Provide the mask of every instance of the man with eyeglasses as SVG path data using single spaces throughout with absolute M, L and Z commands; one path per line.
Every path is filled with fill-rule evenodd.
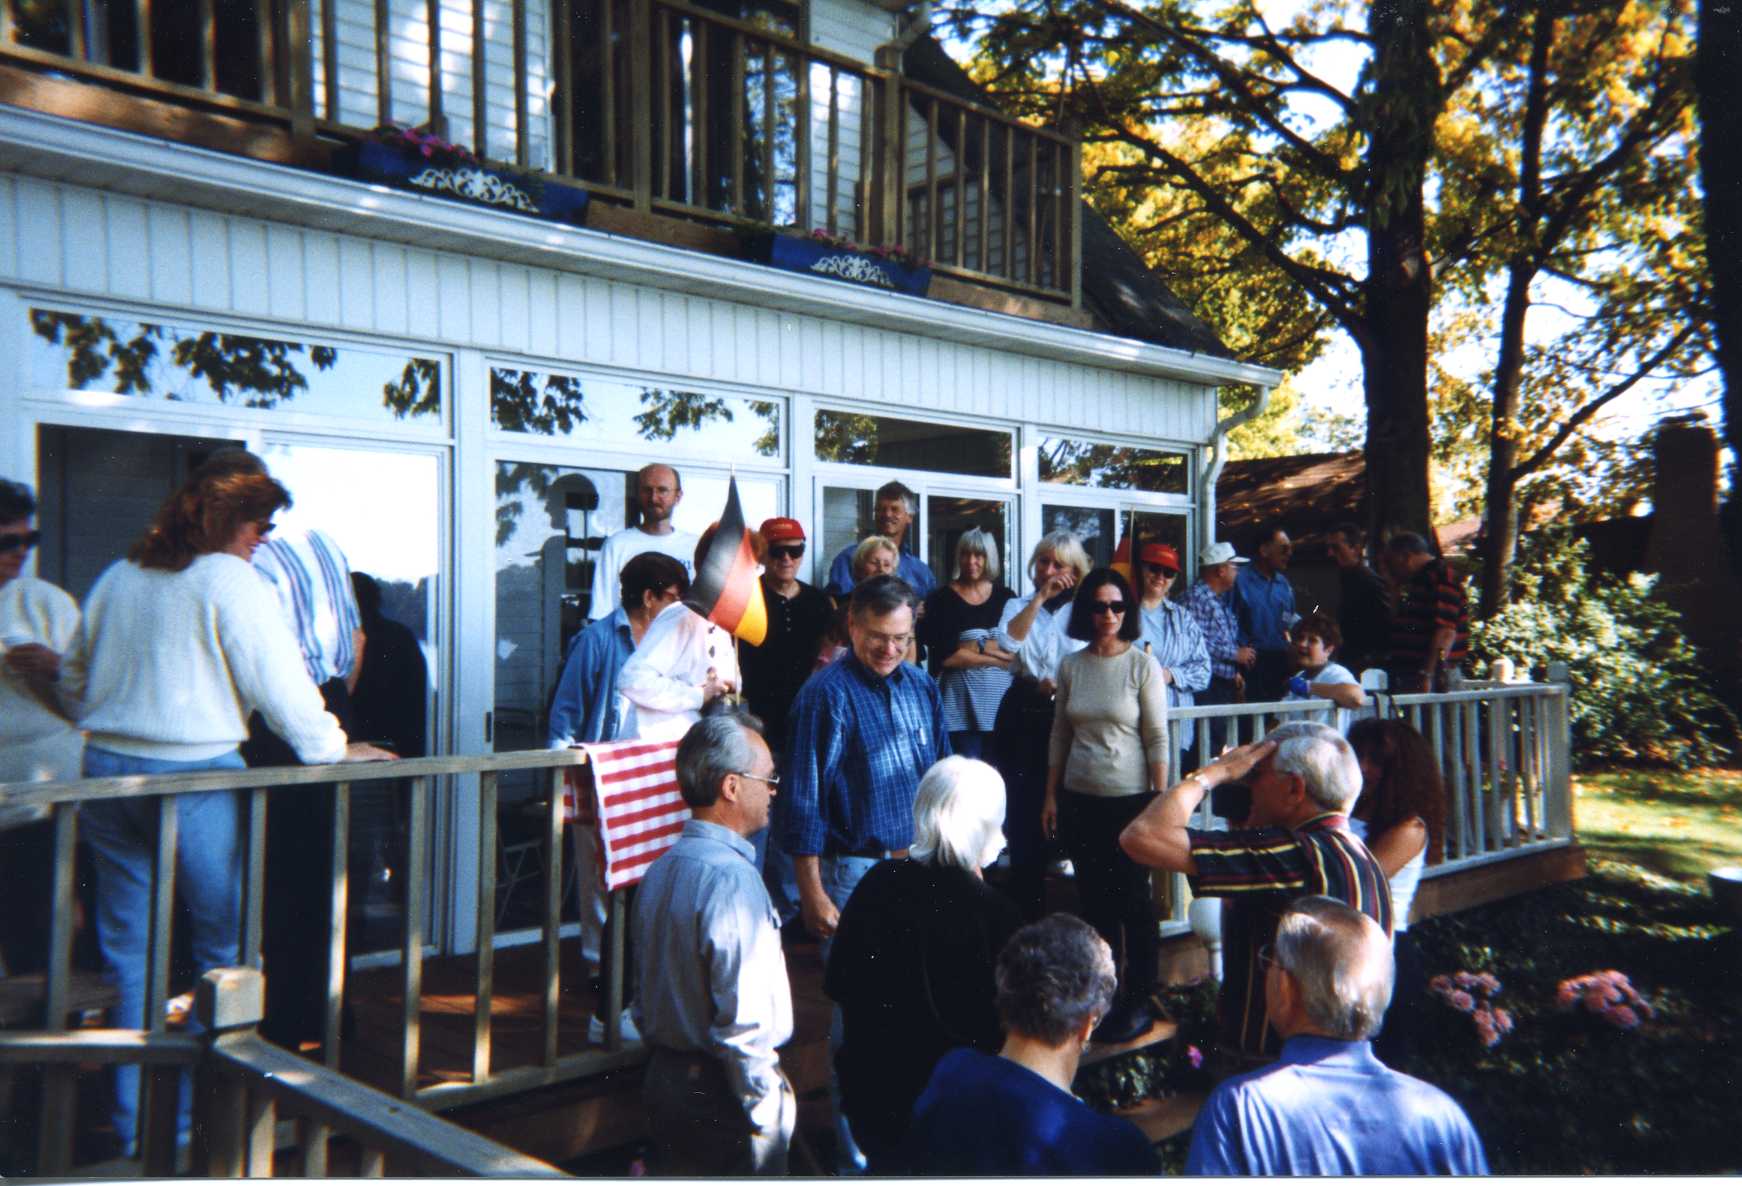
M 636 501 L 638 521 L 611 534 L 604 540 L 595 559 L 588 613 L 588 621 L 599 621 L 609 616 L 619 605 L 621 569 L 635 556 L 651 551 L 667 555 L 682 565 L 690 579 L 694 577 L 697 536 L 676 529 L 671 519 L 683 496 L 681 477 L 675 468 L 658 462 L 643 467 L 636 475 Z
M 781 837 L 795 861 L 802 913 L 806 927 L 822 941 L 822 958 L 826 967 L 840 911 L 859 882 L 880 859 L 905 857 L 913 836 L 913 807 L 920 779 L 933 764 L 950 753 L 939 688 L 926 672 L 903 659 L 913 635 L 917 600 L 913 588 L 898 577 L 885 574 L 854 587 L 849 605 L 850 652 L 807 680 L 792 706 L 786 777 L 788 790 Z M 835 1095 L 839 1169 L 863 1173 L 864 1163 L 839 1112 Z M 831 1051 L 841 1044 L 841 1019 L 837 1008 L 831 1030 Z
M 777 1048 L 793 1036 L 792 999 L 779 931 L 748 837 L 766 827 L 780 780 L 757 719 L 742 710 L 721 705 L 692 725 L 676 748 L 676 780 L 691 814 L 678 841 L 651 864 L 636 893 L 632 932 L 638 959 L 634 1012 L 650 1051 L 644 1087 L 650 1122 L 650 1170 L 661 1176 L 701 1177 L 784 1174 L 796 1116 L 796 1095 L 779 1066 Z
M 767 549 L 766 569 L 761 578 L 767 612 L 767 632 L 762 644 L 744 647 L 740 656 L 745 695 L 752 710 L 763 720 L 772 750 L 784 760 L 791 705 L 813 670 L 824 633 L 830 624 L 832 609 L 825 593 L 797 579 L 808 544 L 803 527 L 795 518 L 777 517 L 764 520 L 759 530 Z M 777 805 L 775 825 L 769 831 L 764 861 L 764 875 L 784 927 L 798 914 L 799 898 L 793 863 L 781 844 L 779 833 L 783 810 Z
M 1194 896 L 1222 898 L 1221 925 L 1225 968 L 1218 1000 L 1220 1047 L 1234 1069 L 1246 1069 L 1275 1059 L 1281 1038 L 1266 1018 L 1266 979 L 1256 953 L 1275 939 L 1277 923 L 1290 900 L 1304 894 L 1328 895 L 1372 918 L 1389 937 L 1393 925 L 1388 881 L 1380 864 L 1348 827 L 1348 813 L 1359 796 L 1363 778 L 1353 750 L 1336 730 L 1315 722 L 1289 722 L 1271 731 L 1263 740 L 1236 748 L 1181 780 L 1149 804 L 1119 837 L 1126 854 L 1142 865 L 1186 875 Z M 1223 803 L 1215 805 L 1218 814 L 1242 816 L 1229 831 L 1214 831 L 1189 826 L 1204 795 L 1225 784 L 1243 785 L 1250 799 L 1243 812 Z

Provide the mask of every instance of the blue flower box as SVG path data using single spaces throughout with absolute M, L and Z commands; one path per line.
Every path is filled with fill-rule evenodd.
M 839 247 L 814 239 L 769 232 L 759 232 L 745 237 L 746 256 L 753 261 L 807 275 L 818 276 L 909 295 L 925 296 L 932 276 L 929 268 L 908 266 L 886 257 Z
M 584 225 L 590 196 L 587 189 L 554 181 L 543 176 L 495 168 L 480 162 L 427 158 L 413 148 L 364 139 L 333 155 L 338 170 L 360 180 L 385 184 L 413 192 L 448 197 L 489 208 L 514 212 L 577 226 Z

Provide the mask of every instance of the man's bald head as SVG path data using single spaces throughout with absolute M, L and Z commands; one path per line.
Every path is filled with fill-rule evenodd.
M 655 534 L 664 534 L 671 530 L 669 523 L 674 509 L 682 497 L 681 478 L 675 468 L 661 463 L 653 463 L 642 468 L 637 475 L 637 501 L 640 512 L 640 528 Z
M 1393 948 L 1383 929 L 1368 916 L 1329 897 L 1307 896 L 1292 901 L 1278 923 L 1274 948 L 1275 963 L 1293 979 L 1298 991 L 1298 1006 L 1306 1024 L 1285 1025 L 1286 1019 L 1271 1016 L 1279 1031 L 1306 1031 L 1344 1040 L 1365 1040 L 1378 1030 L 1393 994 Z

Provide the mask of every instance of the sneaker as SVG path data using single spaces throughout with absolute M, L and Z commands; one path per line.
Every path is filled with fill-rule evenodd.
M 1068 878 L 1074 878 L 1075 874 L 1074 865 L 1069 859 L 1062 859 L 1052 862 L 1049 868 L 1049 872 L 1057 876 Z
M 641 1034 L 633 1021 L 631 1011 L 626 1008 L 621 1015 L 621 1038 L 626 1043 L 637 1043 L 641 1041 Z M 589 1019 L 588 1028 L 588 1039 L 591 1044 L 603 1046 L 605 1042 L 605 1027 L 603 1019 L 596 1014 Z

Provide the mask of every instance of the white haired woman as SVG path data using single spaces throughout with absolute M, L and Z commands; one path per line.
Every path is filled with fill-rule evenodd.
M 1014 681 L 999 708 L 995 724 L 994 759 L 1004 777 L 1009 795 L 1009 870 L 1005 885 L 1028 921 L 1042 914 L 1045 869 L 1049 858 L 1049 842 L 1040 829 L 1059 660 L 1088 644 L 1068 636 L 1066 628 L 1075 587 L 1092 568 L 1080 539 L 1067 531 L 1055 531 L 1043 537 L 1033 549 L 1028 567 L 1034 593 L 1007 601 L 1001 614 L 997 634 L 997 645 L 1014 655 L 1010 670 Z
M 1011 902 L 983 883 L 982 870 L 1003 849 L 1004 781 L 984 762 L 953 755 L 934 764 L 920 781 L 914 808 L 914 842 L 906 859 L 883 861 L 866 874 L 843 908 L 826 971 L 825 990 L 843 1011 L 844 1039 L 836 1063 L 843 1112 L 874 1173 L 886 1168 L 904 1140 L 912 1107 L 940 1057 L 959 1045 L 995 1053 L 1002 1039 L 995 1008 L 994 970 L 998 953 L 1022 922 Z
M 1009 667 L 1015 656 L 997 644 L 997 627 L 1005 605 L 1015 594 L 1000 582 L 999 552 L 992 533 L 976 528 L 965 532 L 957 543 L 954 579 L 928 596 L 917 633 L 927 649 L 929 670 L 939 685 L 953 754 L 980 759 L 987 758 L 998 708 L 1011 683 Z

